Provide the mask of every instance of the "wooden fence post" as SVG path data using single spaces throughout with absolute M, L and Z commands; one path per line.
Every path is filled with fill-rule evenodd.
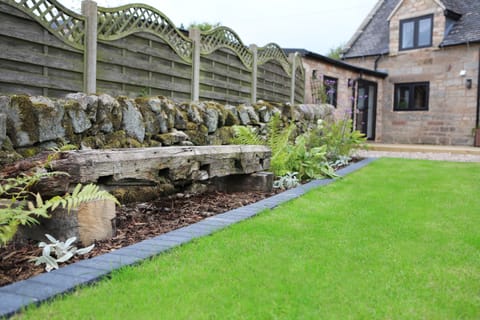
M 97 53 L 97 3 L 93 1 L 89 0 L 82 0 L 82 13 L 86 18 L 85 42 L 84 59 L 84 92 L 88 94 L 92 93 L 96 93 L 96 75 Z
M 191 94 L 191 101 L 199 101 L 200 89 L 200 56 L 201 42 L 200 30 L 197 28 L 190 28 L 189 31 L 189 38 L 193 40 L 192 63 L 192 71 Z
M 291 83 L 290 100 L 290 104 L 293 105 L 295 104 L 295 92 L 296 78 L 297 60 L 298 52 L 293 53 L 289 54 L 289 59 L 291 63 L 292 68 L 291 77 Z
M 258 60 L 258 47 L 254 44 L 250 45 L 250 47 L 252 54 L 253 58 L 252 69 L 251 92 L 251 104 L 255 104 L 257 100 L 257 80 Z

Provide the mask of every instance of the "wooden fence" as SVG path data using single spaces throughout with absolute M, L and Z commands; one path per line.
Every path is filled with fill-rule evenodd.
M 153 7 L 135 4 L 112 8 L 97 7 L 95 2 L 88 0 L 82 1 L 82 14 L 78 14 L 66 8 L 55 0 L 0 0 L 0 94 L 26 94 L 59 97 L 71 92 L 104 93 L 115 95 L 137 96 L 142 95 L 161 95 L 182 101 L 191 100 L 213 100 L 223 103 L 248 103 L 260 100 L 280 102 L 303 103 L 305 76 L 300 59 L 297 55 L 287 56 L 277 44 L 269 44 L 264 47 L 245 46 L 234 31 L 226 27 L 221 27 L 205 32 L 194 29 L 187 32 L 179 29 L 162 13 Z

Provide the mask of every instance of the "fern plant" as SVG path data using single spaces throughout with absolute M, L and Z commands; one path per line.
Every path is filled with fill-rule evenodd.
M 346 113 L 344 118 L 336 121 L 320 121 L 313 130 L 309 140 L 307 144 L 311 147 L 326 145 L 327 147 L 327 158 L 330 162 L 334 162 L 344 156 L 350 156 L 354 150 L 358 149 L 364 146 L 366 139 L 364 135 L 357 130 L 352 130 L 352 120 L 348 118 L 348 114 Z
M 270 164 L 273 172 L 276 176 L 282 176 L 289 172 L 290 151 L 290 146 L 293 144 L 292 139 L 293 134 L 296 128 L 295 124 L 290 124 L 284 127 L 281 119 L 280 114 L 274 114 L 267 125 L 267 134 L 266 139 L 262 138 L 259 134 L 250 127 L 240 126 L 234 126 L 234 137 L 232 140 L 232 144 L 266 145 L 271 149 L 272 153 Z

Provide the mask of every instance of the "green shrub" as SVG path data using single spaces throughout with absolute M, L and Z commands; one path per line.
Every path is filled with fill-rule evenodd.
M 351 156 L 354 150 L 356 150 L 364 146 L 366 139 L 364 135 L 358 131 L 352 129 L 352 120 L 345 117 L 345 119 L 325 121 L 319 120 L 318 124 L 312 131 L 307 142 L 308 147 L 313 148 L 313 147 L 326 146 L 326 157 L 329 162 L 334 162 L 343 157 Z
M 267 125 L 267 134 L 266 139 L 262 138 L 254 130 L 249 127 L 235 126 L 233 131 L 235 136 L 231 143 L 238 144 L 257 144 L 266 145 L 270 147 L 272 151 L 271 164 L 271 169 L 275 176 L 280 177 L 296 172 L 299 180 L 305 180 L 324 177 L 334 177 L 335 175 L 326 158 L 326 147 L 310 147 L 308 143 L 311 139 L 311 132 L 304 133 L 295 139 L 292 138 L 296 128 L 295 124 L 283 125 L 280 115 L 275 114 Z
M 271 169 L 276 176 L 281 176 L 289 171 L 290 151 L 293 141 L 292 137 L 296 127 L 293 123 L 286 126 L 283 125 L 280 114 L 274 114 L 267 125 L 267 134 L 266 139 L 262 137 L 250 127 L 240 126 L 233 126 L 234 136 L 231 142 L 234 144 L 257 145 L 265 145 L 271 148 L 272 154 L 270 163 L 271 165 Z

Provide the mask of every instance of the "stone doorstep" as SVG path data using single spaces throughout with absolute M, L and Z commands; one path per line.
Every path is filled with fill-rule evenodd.
M 37 304 L 73 290 L 78 286 L 98 281 L 108 275 L 113 271 L 123 267 L 137 264 L 144 260 L 162 253 L 198 238 L 209 235 L 230 225 L 247 219 L 267 209 L 273 208 L 300 196 L 314 188 L 332 183 L 332 178 L 313 181 L 304 185 L 286 191 L 270 198 L 262 200 L 256 203 L 207 218 L 196 223 L 120 249 L 89 259 L 80 261 L 53 271 L 35 276 L 26 280 L 20 281 L 0 288 L 0 317 L 7 317 L 11 316 L 30 304 Z M 376 159 L 368 158 L 337 171 L 340 177 L 346 175 L 364 167 Z
M 401 152 L 412 152 L 435 153 L 450 153 L 455 154 L 476 155 L 480 155 L 480 148 L 476 147 L 460 146 L 431 145 L 405 144 L 393 144 L 371 143 L 367 143 L 367 150 L 374 151 Z

